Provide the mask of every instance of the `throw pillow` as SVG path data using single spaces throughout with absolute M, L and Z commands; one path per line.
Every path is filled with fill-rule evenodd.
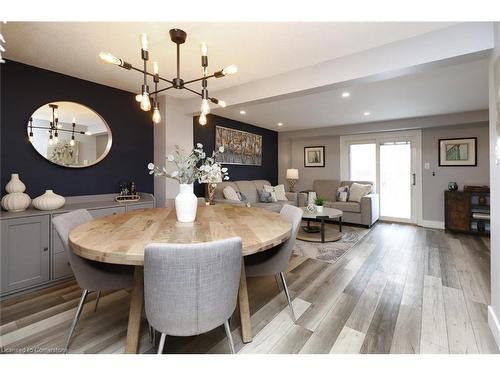
M 238 191 L 237 193 L 239 200 L 243 202 L 247 201 L 247 199 L 246 195 Z
M 266 191 L 263 189 L 259 189 L 261 190 L 257 190 L 259 198 L 259 202 L 264 203 L 272 203 L 273 201 L 272 197 L 271 192 Z
M 225 199 L 229 200 L 238 201 L 240 200 L 238 195 L 235 189 L 231 186 L 226 186 L 223 190 L 223 194 Z
M 337 189 L 337 201 L 342 202 L 347 202 L 349 195 L 349 187 L 347 186 L 342 186 Z
M 283 184 L 281 184 L 274 187 L 268 185 L 264 185 L 264 190 L 275 194 L 276 200 L 274 201 L 288 201 L 288 200 L 285 193 L 285 188 Z
M 368 194 L 371 190 L 371 185 L 365 184 L 352 183 L 352 184 L 349 190 L 349 201 L 354 202 L 360 202 L 362 197 Z

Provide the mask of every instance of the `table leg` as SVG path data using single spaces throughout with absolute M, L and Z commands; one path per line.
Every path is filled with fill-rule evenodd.
M 140 328 L 144 299 L 144 285 L 143 266 L 136 266 L 134 273 L 134 283 L 131 296 L 127 334 L 125 353 L 130 354 L 137 353 L 139 341 Z
M 252 330 L 250 316 L 250 312 L 248 296 L 246 276 L 245 269 L 245 265 L 242 257 L 242 263 L 240 280 L 239 293 L 238 295 L 239 303 L 240 320 L 241 324 L 242 340 L 244 343 L 248 343 L 252 341 Z
M 324 243 L 325 243 L 325 220 L 322 219 L 321 222 L 321 230 L 320 228 L 321 236 L 321 242 Z
M 339 220 L 339 232 L 342 232 L 342 218 L 340 215 Z

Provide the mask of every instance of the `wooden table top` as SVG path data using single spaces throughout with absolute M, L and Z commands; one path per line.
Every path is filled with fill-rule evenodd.
M 289 238 L 291 233 L 291 223 L 283 219 L 276 213 L 260 208 L 250 208 L 232 205 L 218 204 L 211 206 L 199 206 L 196 221 L 192 223 L 181 223 L 177 222 L 174 208 L 159 208 L 139 210 L 121 214 L 112 215 L 97 219 L 79 226 L 70 232 L 69 241 L 75 253 L 87 259 L 109 263 L 129 265 L 143 265 L 144 251 L 145 246 L 153 242 L 176 243 L 197 243 L 223 239 L 238 236 L 242 238 L 243 248 L 243 255 L 248 255 L 269 249 L 283 242 Z

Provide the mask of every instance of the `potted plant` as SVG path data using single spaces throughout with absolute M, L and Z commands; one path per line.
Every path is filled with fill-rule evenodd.
M 207 158 L 201 143 L 197 144 L 188 155 L 183 155 L 183 150 L 176 144 L 174 153 L 167 156 L 167 161 L 175 164 L 176 169 L 169 173 L 165 167 L 160 168 L 151 163 L 148 164 L 149 173 L 154 175 L 173 179 L 179 182 L 180 186 L 180 191 L 175 200 L 176 215 L 179 222 L 194 222 L 197 210 L 197 198 L 195 194 L 193 185 L 194 181 L 210 181 L 217 178 L 219 172 L 221 180 L 228 180 L 227 168 L 221 168 L 220 163 L 216 162 L 216 156 L 225 151 L 221 146 L 217 152 L 213 152 L 212 157 Z
M 315 203 L 317 213 L 321 213 L 323 212 L 323 208 L 325 201 L 325 199 L 319 196 L 314 199 L 314 205 Z

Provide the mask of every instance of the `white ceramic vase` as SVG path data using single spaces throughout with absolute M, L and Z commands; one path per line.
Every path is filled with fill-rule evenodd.
M 63 196 L 56 194 L 51 190 L 47 190 L 44 194 L 34 199 L 32 204 L 36 208 L 40 210 L 54 210 L 62 207 L 65 203 L 65 199 Z
M 31 202 L 31 198 L 26 194 L 24 192 L 26 188 L 25 184 L 20 180 L 18 174 L 11 174 L 11 180 L 7 184 L 5 188 L 8 194 L 3 197 L 1 201 L 1 206 L 6 210 L 10 212 L 18 212 L 26 210 L 29 206 Z
M 22 192 L 13 192 L 15 193 L 10 193 L 4 196 L 1 201 L 1 204 L 4 209 L 10 212 L 18 212 L 26 210 L 29 206 L 31 202 L 31 198 L 26 194 Z
M 5 189 L 7 193 L 21 193 L 25 191 L 26 187 L 24 183 L 19 179 L 19 175 L 17 174 L 11 174 L 11 180 L 6 184 Z
M 316 205 L 316 212 L 318 213 L 322 213 L 323 211 L 323 206 L 320 206 Z
M 197 198 L 194 192 L 193 184 L 180 184 L 180 190 L 179 194 L 175 197 L 175 204 L 177 219 L 177 221 L 184 223 L 189 223 L 194 222 L 196 218 L 197 206 Z

